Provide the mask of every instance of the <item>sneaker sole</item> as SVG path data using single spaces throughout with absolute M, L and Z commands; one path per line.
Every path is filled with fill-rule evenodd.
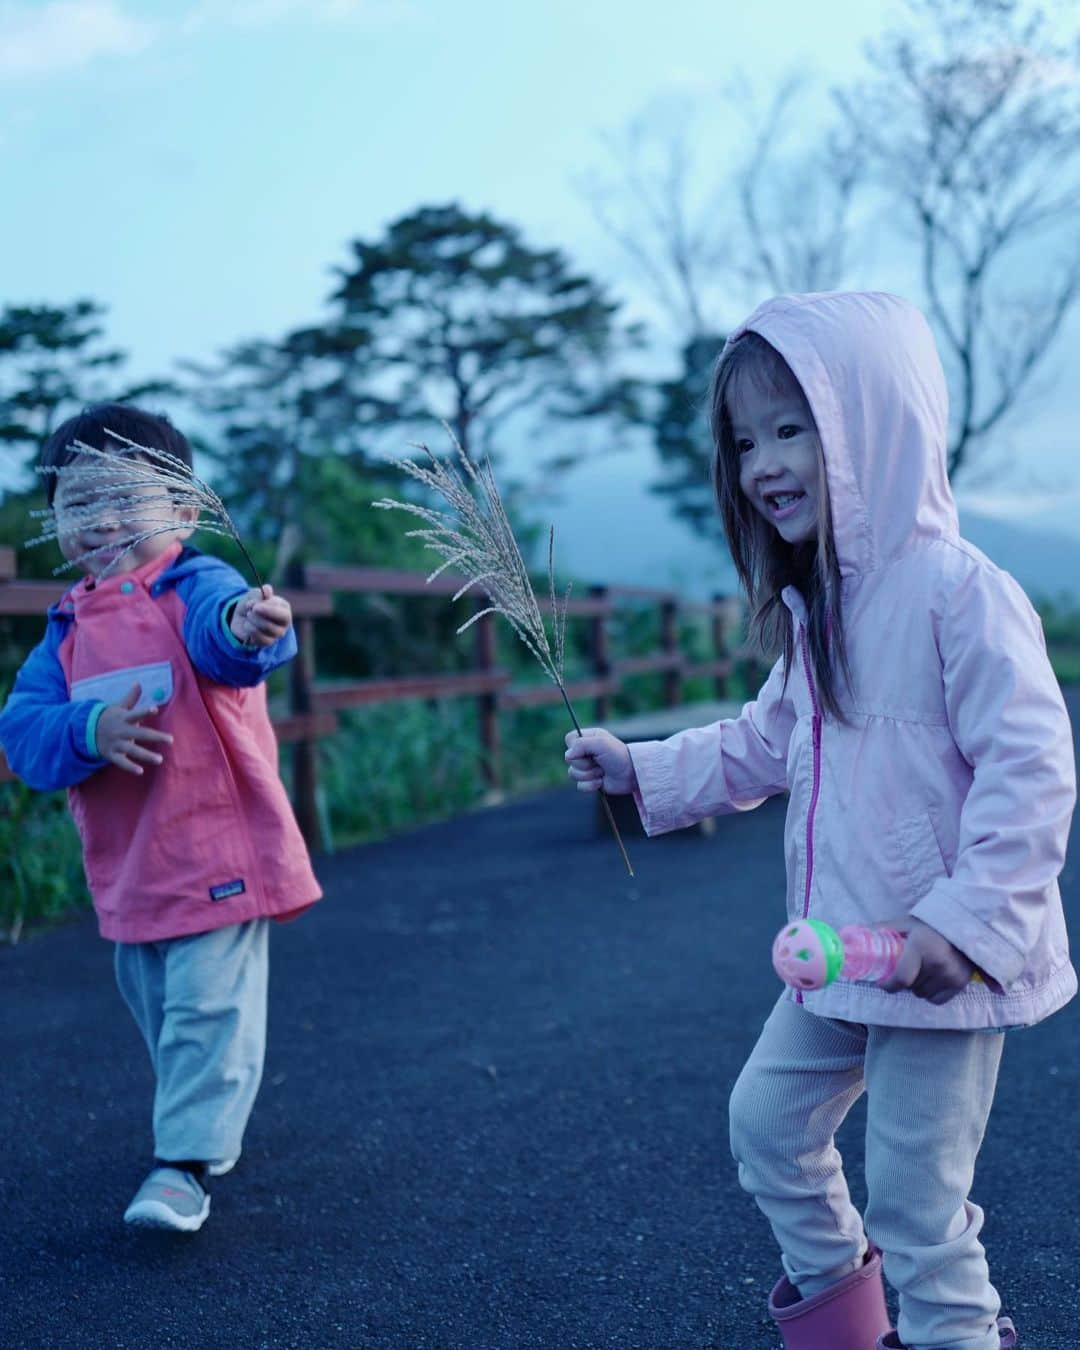
M 199 1213 L 190 1215 L 180 1215 L 159 1201 L 146 1201 L 130 1206 L 124 1215 L 124 1221 L 135 1227 L 188 1232 L 196 1231 L 201 1228 L 208 1215 L 210 1207 L 210 1199 L 207 1195 Z
M 220 1177 L 230 1172 L 236 1165 L 239 1160 L 237 1156 L 237 1158 L 228 1159 L 209 1163 L 206 1168 L 206 1175 L 210 1177 Z

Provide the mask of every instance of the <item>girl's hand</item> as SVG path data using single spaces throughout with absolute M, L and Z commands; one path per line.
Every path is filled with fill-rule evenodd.
M 141 695 L 141 686 L 136 682 L 121 702 L 106 707 L 100 716 L 96 725 L 94 736 L 99 754 L 113 764 L 133 774 L 143 775 L 142 764 L 162 764 L 163 756 L 148 747 L 152 743 L 172 744 L 173 735 L 142 725 L 139 719 L 158 713 L 156 705 L 133 712 Z
M 637 779 L 630 753 L 625 744 L 603 728 L 585 728 L 580 736 L 576 731 L 566 734 L 566 758 L 569 776 L 575 780 L 580 791 L 593 792 L 601 790 L 613 795 L 630 793 L 637 788 Z
M 291 605 L 283 597 L 274 595 L 271 585 L 264 585 L 262 589 L 254 588 L 245 594 L 235 605 L 230 621 L 230 630 L 238 640 L 248 646 L 259 647 L 271 645 L 285 635 L 292 623 Z
M 903 953 L 893 975 L 880 986 L 889 993 L 909 988 L 913 994 L 937 1005 L 945 1004 L 969 984 L 976 968 L 973 962 L 938 932 L 918 919 L 907 916 L 875 927 L 891 928 L 904 934 L 906 939 Z

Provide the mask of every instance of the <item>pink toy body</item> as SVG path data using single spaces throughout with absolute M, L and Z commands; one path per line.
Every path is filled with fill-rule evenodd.
M 892 976 L 904 950 L 904 936 L 899 932 L 856 925 L 847 925 L 837 932 L 844 949 L 844 964 L 839 978 L 847 980 L 880 983 Z
M 819 919 L 794 920 L 783 928 L 774 942 L 772 954 L 774 968 L 781 979 L 792 987 L 803 990 L 818 990 L 837 979 L 874 983 L 885 981 L 895 970 L 905 945 L 903 935 L 898 932 L 848 924 L 837 932 Z

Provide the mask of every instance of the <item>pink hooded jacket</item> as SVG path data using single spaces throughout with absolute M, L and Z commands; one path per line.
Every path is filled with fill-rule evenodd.
M 788 917 L 813 915 L 834 924 L 874 923 L 909 912 L 942 934 L 1001 987 L 975 982 L 943 1006 L 869 985 L 838 981 L 820 992 L 790 995 L 816 1014 L 865 1024 L 964 1029 L 1033 1024 L 1063 1006 L 1076 991 L 1058 885 L 1076 793 L 1072 735 L 1064 702 L 1049 663 L 1038 617 L 1017 583 L 961 537 L 946 470 L 947 392 L 934 340 L 923 316 L 906 301 L 884 293 L 819 293 L 774 298 L 760 306 L 732 336 L 754 330 L 780 352 L 801 384 L 814 415 L 825 458 L 854 691 L 838 688 L 848 725 L 823 720 L 808 658 L 803 597 L 791 586 L 782 594 L 795 622 L 795 662 L 785 689 L 781 662 L 738 718 L 629 747 L 637 775 L 639 812 L 649 835 L 685 826 L 708 816 L 751 809 L 773 794 L 789 792 L 785 837 Z

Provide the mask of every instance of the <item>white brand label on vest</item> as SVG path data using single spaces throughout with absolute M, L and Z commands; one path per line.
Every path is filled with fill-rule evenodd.
M 218 901 L 245 893 L 245 883 L 241 878 L 233 881 L 215 886 L 208 889 L 212 900 Z

